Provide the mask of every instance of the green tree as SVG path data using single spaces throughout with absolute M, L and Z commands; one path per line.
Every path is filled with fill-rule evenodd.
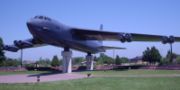
M 151 56 L 152 60 L 151 58 L 152 62 L 160 62 L 161 58 L 162 58 L 159 52 L 159 50 L 154 47 L 152 47 L 151 50 Z
M 83 57 L 75 57 L 75 59 L 74 57 L 72 61 L 73 65 L 80 65 L 82 61 L 83 63 L 84 59 Z
M 167 52 L 166 59 L 168 59 L 170 63 L 171 62 L 173 61 L 170 61 L 176 58 L 177 56 L 177 54 L 173 53 L 172 54 L 172 59 L 171 58 L 171 54 L 170 50 Z
M 19 66 L 20 64 L 20 60 L 17 59 L 7 58 L 3 63 L 4 66 Z
M 180 64 L 180 56 L 177 56 L 176 59 L 176 63 L 179 64 Z
M 113 64 L 114 63 L 114 59 L 108 56 L 103 53 L 100 53 L 100 55 L 97 59 L 97 64 Z
M 160 62 L 161 58 L 162 58 L 158 50 L 158 48 L 157 50 L 154 46 L 152 47 L 150 48 L 152 49 L 147 48 L 143 53 L 143 60 L 146 61 L 150 62 L 151 63 Z
M 168 65 L 170 63 L 169 59 L 166 58 L 162 58 L 160 62 L 160 65 Z
M 56 54 L 55 57 L 54 55 L 51 63 L 51 66 L 55 67 L 60 65 L 60 62 L 57 56 Z
M 117 55 L 115 59 L 115 63 L 116 65 L 120 65 L 122 63 L 120 57 Z
M 128 63 L 129 61 L 129 59 L 125 57 L 121 57 L 120 59 L 121 63 Z
M 5 56 L 3 50 L 3 41 L 1 37 L 0 38 L 0 66 L 2 66 L 4 61 L 5 61 Z
M 149 62 L 150 60 L 150 48 L 148 46 L 147 48 L 143 53 L 143 58 L 141 58 L 145 61 Z
M 47 57 L 46 59 L 40 58 L 36 63 L 41 66 L 44 67 L 46 67 L 51 66 L 51 62 Z

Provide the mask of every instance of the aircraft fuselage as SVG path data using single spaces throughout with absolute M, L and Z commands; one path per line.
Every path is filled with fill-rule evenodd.
M 27 23 L 28 28 L 30 32 L 33 36 L 34 38 L 42 41 L 43 43 L 55 46 L 66 48 L 71 48 L 77 50 L 78 50 L 89 53 L 94 53 L 101 52 L 104 50 L 97 49 L 99 48 L 96 48 L 101 46 L 101 43 L 99 41 L 93 40 L 95 41 L 89 40 L 78 40 L 78 39 L 73 37 L 73 35 L 71 31 L 71 27 L 64 25 L 55 20 L 50 19 L 46 17 L 39 18 L 33 17 L 35 18 L 31 18 Z

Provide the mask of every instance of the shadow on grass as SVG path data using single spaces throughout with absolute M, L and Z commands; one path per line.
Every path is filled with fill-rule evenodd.
M 63 74 L 62 71 L 57 71 L 53 70 L 55 71 L 50 71 L 42 73 L 29 75 L 28 77 L 32 77 L 43 76 L 53 75 L 58 74 Z
M 97 70 L 76 70 L 72 72 L 87 72 L 100 71 L 108 72 L 109 71 L 127 71 L 131 69 L 99 69 Z
M 87 72 L 96 71 L 102 71 L 106 72 L 111 71 L 127 71 L 131 69 L 127 68 L 121 68 L 107 69 L 93 70 L 85 70 L 87 69 L 83 67 L 84 68 L 82 68 L 75 70 L 71 71 L 74 72 L 84 72 L 89 71 Z M 63 70 L 60 71 L 58 70 L 48 70 L 48 72 L 44 72 L 42 73 L 29 75 L 28 77 L 34 77 L 45 76 L 59 74 L 65 74 L 61 71 Z M 44 71 L 44 69 L 42 70 L 37 70 L 40 71 Z

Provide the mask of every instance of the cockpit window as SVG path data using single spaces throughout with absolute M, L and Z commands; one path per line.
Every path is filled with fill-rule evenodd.
M 37 19 L 41 19 L 50 21 L 52 20 L 48 17 L 44 16 L 36 16 L 33 18 Z

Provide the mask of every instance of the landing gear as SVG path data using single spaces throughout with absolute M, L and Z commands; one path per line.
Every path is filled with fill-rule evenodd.
M 93 70 L 94 64 L 93 66 L 94 57 L 90 54 L 92 53 L 88 53 L 86 57 L 86 60 L 87 70 Z
M 61 54 L 63 58 L 63 73 L 71 73 L 72 71 L 72 51 L 69 50 L 69 48 L 64 48 L 64 51 L 61 52 Z
M 64 48 L 64 51 L 61 52 L 61 54 L 63 58 L 63 73 L 71 73 L 72 71 L 72 51 L 68 48 Z M 87 66 L 87 70 L 93 70 L 94 65 L 93 64 L 94 58 L 91 53 L 88 53 L 86 57 L 86 59 L 87 63 L 86 61 Z
M 20 54 L 21 52 L 20 57 L 20 58 L 21 62 L 20 60 L 21 68 L 23 67 L 23 49 L 20 49 Z
M 170 43 L 170 61 L 172 64 L 173 61 L 174 56 L 173 58 L 172 46 L 172 43 Z

